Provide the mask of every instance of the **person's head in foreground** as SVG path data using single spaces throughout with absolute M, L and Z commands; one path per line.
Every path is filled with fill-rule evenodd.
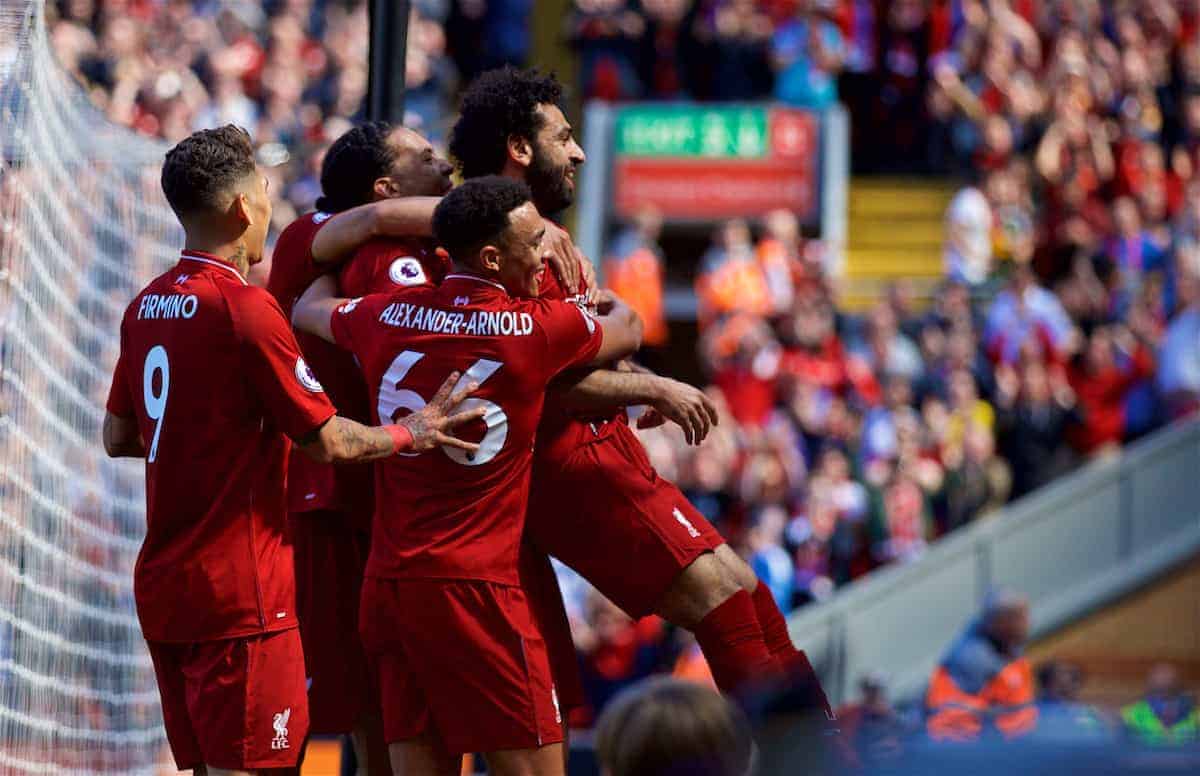
M 435 238 L 449 253 L 456 268 L 498 283 L 514 296 L 537 297 L 545 270 L 546 255 L 543 248 L 545 225 L 533 203 L 529 189 L 524 183 L 500 176 L 488 176 L 467 181 L 446 195 L 434 210 L 433 229 Z
M 229 256 L 243 271 L 262 260 L 265 249 L 272 208 L 267 191 L 267 178 L 257 166 L 250 136 L 244 129 L 231 124 L 222 127 L 194 132 L 167 152 L 161 174 L 161 185 L 168 202 L 184 228 L 188 248 Z
M 505 175 L 528 183 L 540 213 L 550 215 L 569 207 L 574 200 L 576 168 L 585 161 L 585 155 L 574 138 L 572 128 L 562 111 L 563 90 L 556 78 L 533 69 L 523 70 L 507 67 L 482 73 L 464 92 L 459 119 L 453 127 L 449 150 L 460 166 L 463 177 L 469 179 L 487 175 Z
M 315 204 L 322 212 L 335 213 L 378 200 L 414 196 L 440 196 L 450 189 L 452 165 L 437 154 L 428 140 L 414 130 L 380 121 L 372 121 L 353 127 L 336 139 L 323 156 L 321 172 L 322 195 Z
M 597 725 L 596 749 L 603 776 L 745 776 L 752 771 L 753 745 L 749 724 L 741 712 L 718 693 L 706 686 L 667 677 L 640 682 L 619 694 L 601 715 Z

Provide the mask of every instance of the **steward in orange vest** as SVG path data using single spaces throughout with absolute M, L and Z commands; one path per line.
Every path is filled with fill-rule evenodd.
M 1020 654 L 1028 635 L 1029 620 L 1028 603 L 1022 596 L 999 595 L 991 598 L 982 614 L 949 649 L 932 675 L 925 699 L 927 733 L 935 741 L 975 741 L 981 736 L 998 733 L 1007 740 L 1032 732 L 1038 720 L 1032 671 L 1028 660 Z

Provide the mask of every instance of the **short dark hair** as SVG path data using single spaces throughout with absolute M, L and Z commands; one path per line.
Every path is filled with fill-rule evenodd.
M 751 767 L 753 746 L 749 723 L 741 712 L 715 691 L 702 685 L 670 677 L 647 679 L 624 690 L 607 706 L 596 725 L 596 751 L 602 770 L 615 776 L 743 776 Z
M 336 213 L 370 202 L 372 198 L 372 188 L 375 180 L 387 174 L 397 156 L 396 150 L 386 141 L 395 128 L 385 121 L 372 121 L 353 127 L 338 138 L 327 151 L 322 162 L 320 181 L 323 195 L 316 202 L 317 209 L 324 212 Z
M 470 261 L 485 244 L 496 240 L 509 226 L 509 215 L 514 210 L 532 199 L 529 188 L 522 182 L 499 176 L 486 176 L 467 181 L 444 196 L 435 209 L 433 217 L 433 232 L 438 243 L 445 248 L 456 262 Z
M 224 197 L 241 181 L 256 170 L 254 151 L 249 132 L 231 123 L 222 127 L 194 132 L 167 152 L 161 174 L 161 186 L 169 204 L 179 218 L 205 212 L 212 212 L 224 206 Z
M 507 66 L 483 73 L 468 88 L 464 94 L 459 118 L 453 128 L 449 149 L 451 155 L 458 163 L 464 179 L 497 174 L 502 171 L 507 157 L 507 139 L 514 135 L 532 141 L 542 123 L 536 109 L 539 105 L 550 104 L 562 107 L 563 89 L 553 74 L 543 74 L 536 69 L 518 69 Z

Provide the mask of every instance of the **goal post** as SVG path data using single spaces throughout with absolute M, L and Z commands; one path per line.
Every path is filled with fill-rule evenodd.
M 169 760 L 154 674 L 134 610 L 131 573 L 145 528 L 143 466 L 137 461 L 110 461 L 102 450 L 101 427 L 123 310 L 137 290 L 176 259 L 181 235 L 157 183 L 164 147 L 110 123 L 56 62 L 50 48 L 43 0 L 8 0 L 0 4 L 0 774 L 159 773 Z

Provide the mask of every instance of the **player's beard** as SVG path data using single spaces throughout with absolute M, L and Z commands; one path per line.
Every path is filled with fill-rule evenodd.
M 555 165 L 539 147 L 535 146 L 531 162 L 526 175 L 526 181 L 530 188 L 539 211 L 544 216 L 549 216 L 565 209 L 573 203 L 574 191 L 567 179 L 567 172 L 573 165 L 569 162 L 563 165 Z

